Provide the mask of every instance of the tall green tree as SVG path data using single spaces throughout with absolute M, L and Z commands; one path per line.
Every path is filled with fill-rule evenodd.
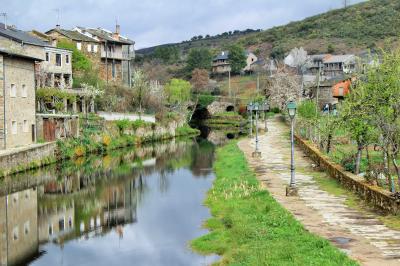
M 167 46 L 161 46 L 163 47 L 158 47 L 156 48 L 154 53 L 154 57 L 161 60 L 163 63 L 167 64 L 171 64 L 176 63 L 179 59 L 179 51 L 177 47 Z
M 172 79 L 164 86 L 164 90 L 166 94 L 168 103 L 171 105 L 178 106 L 182 106 L 182 105 L 190 100 L 191 89 L 192 87 L 190 83 L 190 82 L 180 79 Z
M 363 150 L 366 149 L 368 152 L 368 147 L 372 142 L 376 140 L 376 131 L 373 125 L 373 119 L 374 119 L 369 106 L 365 104 L 368 100 L 368 98 L 364 97 L 368 94 L 364 91 L 365 87 L 362 86 L 358 87 L 354 86 L 351 92 L 343 103 L 340 107 L 340 119 L 344 127 L 349 134 L 352 140 L 357 143 L 357 152 L 355 166 L 355 174 L 359 174 L 362 155 Z M 370 162 L 368 159 L 368 166 L 370 166 Z
M 395 190 L 391 185 L 390 161 L 396 170 L 399 185 L 400 183 L 400 168 L 397 161 L 399 155 L 400 141 L 400 84 L 399 80 L 400 72 L 400 50 L 395 52 L 383 53 L 383 59 L 380 65 L 374 65 L 367 70 L 366 78 L 359 81 L 357 88 L 362 94 L 362 105 L 371 117 L 371 123 L 376 129 L 379 135 L 378 142 L 383 152 L 384 173 L 391 189 Z
M 231 72 L 236 73 L 240 73 L 247 63 L 246 62 L 247 57 L 246 56 L 244 48 L 242 46 L 235 44 L 236 45 L 231 45 L 229 48 L 229 60 L 231 67 Z
M 189 74 L 190 75 L 193 71 L 195 69 L 202 69 L 209 70 L 211 69 L 212 61 L 212 55 L 209 49 L 203 48 L 194 48 L 196 49 L 191 49 L 188 55 L 186 63 L 186 70 Z

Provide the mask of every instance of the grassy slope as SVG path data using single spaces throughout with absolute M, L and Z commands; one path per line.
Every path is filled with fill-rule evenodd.
M 290 23 L 284 26 L 273 28 L 252 36 L 246 37 L 240 41 L 246 46 L 261 47 L 263 43 L 268 43 L 273 47 L 282 47 L 285 52 L 296 46 L 304 46 L 307 50 L 315 53 L 322 52 L 327 52 L 328 44 L 332 43 L 337 52 L 359 51 L 361 49 L 370 48 L 383 45 L 385 39 L 392 38 L 397 38 L 400 27 L 400 1 L 396 0 L 370 0 L 370 1 L 354 5 L 345 9 L 338 9 L 319 15 L 308 18 L 302 21 Z
M 272 51 L 282 49 L 285 53 L 294 47 L 302 46 L 312 53 L 320 53 L 327 52 L 329 44 L 332 44 L 336 53 L 349 52 L 356 52 L 367 48 L 382 47 L 387 40 L 390 46 L 397 45 L 398 32 L 400 32 L 400 0 L 371 0 L 366 2 L 351 6 L 346 9 L 339 9 L 308 18 L 304 20 L 290 23 L 286 25 L 272 28 L 258 33 L 251 33 L 240 36 L 228 37 L 223 37 L 210 40 L 204 40 L 175 44 L 184 54 L 192 47 L 206 47 L 219 50 L 218 49 L 232 42 L 239 42 L 247 48 L 258 53 L 263 57 L 269 56 Z
M 259 188 L 259 184 L 253 172 L 249 170 L 244 156 L 234 141 L 226 146 L 218 149 L 217 159 L 215 169 L 217 177 L 212 188 L 209 192 L 206 203 L 211 209 L 213 217 L 206 222 L 206 226 L 210 229 L 210 233 L 193 241 L 191 246 L 196 250 L 204 254 L 215 253 L 222 255 L 222 259 L 218 264 L 241 265 L 358 265 L 350 259 L 327 241 L 306 231 L 303 227 L 289 212 L 284 209 L 265 191 Z

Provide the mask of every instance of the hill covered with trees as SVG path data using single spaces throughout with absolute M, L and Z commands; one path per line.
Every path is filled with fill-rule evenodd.
M 234 43 L 238 43 L 262 57 L 268 57 L 281 58 L 293 48 L 302 46 L 310 53 L 323 53 L 328 52 L 333 53 L 356 52 L 366 49 L 372 49 L 387 46 L 392 47 L 397 46 L 400 29 L 400 0 L 372 0 L 343 8 L 334 10 L 299 21 L 262 31 L 256 30 L 249 30 L 241 32 L 236 32 L 226 33 L 210 37 L 197 36 L 191 40 L 176 44 L 168 44 L 167 46 L 178 50 L 180 55 L 185 55 L 192 48 L 202 47 L 217 50 Z M 153 54 L 157 47 L 143 49 L 138 51 L 139 54 L 144 54 L 149 55 Z

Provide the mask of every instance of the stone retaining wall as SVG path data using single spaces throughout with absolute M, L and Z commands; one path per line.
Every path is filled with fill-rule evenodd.
M 26 147 L 14 149 L 4 152 L 0 153 L 0 175 L 3 176 L 29 169 L 38 167 L 56 161 L 55 154 L 57 145 L 54 141 L 50 143 L 42 144 L 38 144 Z
M 390 193 L 373 186 L 371 186 L 365 183 L 363 178 L 346 171 L 339 165 L 333 163 L 316 148 L 296 135 L 296 143 L 320 168 L 324 170 L 333 178 L 337 179 L 345 188 L 358 194 L 362 199 L 376 207 L 393 214 L 396 215 L 400 213 L 400 202 L 390 196 Z

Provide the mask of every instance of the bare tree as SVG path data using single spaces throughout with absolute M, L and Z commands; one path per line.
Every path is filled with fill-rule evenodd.
M 288 101 L 292 100 L 296 101 L 300 100 L 303 94 L 301 83 L 301 77 L 297 75 L 294 75 L 288 71 L 284 67 L 280 67 L 275 75 L 271 77 L 269 81 L 266 85 L 266 94 L 270 101 L 271 106 L 280 108 L 280 111 L 284 109 Z

